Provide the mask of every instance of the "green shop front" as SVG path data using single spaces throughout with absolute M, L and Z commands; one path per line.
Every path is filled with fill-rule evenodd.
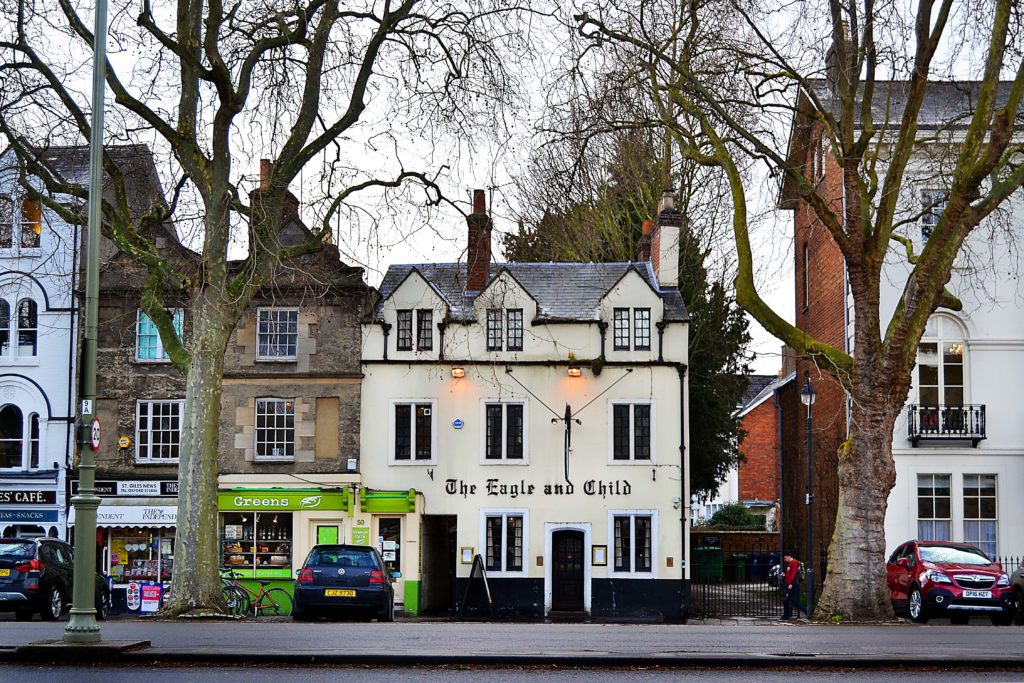
M 351 495 L 348 489 L 283 488 L 234 488 L 220 491 L 218 495 L 221 563 L 223 569 L 233 571 L 244 580 L 267 579 L 291 592 L 292 580 L 311 548 L 317 543 L 346 543 L 350 526 Z
M 419 550 L 420 529 L 415 490 L 378 490 L 361 488 L 359 494 L 358 512 L 354 517 L 352 540 L 355 544 L 372 545 L 378 549 L 384 561 L 392 572 L 401 572 L 401 577 L 394 584 L 396 604 L 407 613 L 414 615 L 419 612 L 420 601 Z

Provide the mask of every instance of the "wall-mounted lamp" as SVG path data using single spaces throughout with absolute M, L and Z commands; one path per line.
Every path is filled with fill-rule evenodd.
M 580 366 L 570 365 L 568 368 L 567 373 L 569 377 L 574 377 L 574 378 L 582 376 L 582 372 Z
M 452 367 L 451 372 L 451 376 L 456 379 L 460 379 L 465 377 L 465 369 L 462 367 Z

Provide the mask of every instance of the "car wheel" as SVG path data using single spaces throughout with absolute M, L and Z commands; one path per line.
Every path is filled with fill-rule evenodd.
M 995 626 L 1008 626 L 1013 624 L 1015 612 L 1007 610 L 999 614 L 993 614 L 991 617 L 991 623 Z
M 1014 623 L 1018 625 L 1024 625 L 1024 593 L 1020 589 L 1016 589 L 1013 596 L 1014 614 Z
M 394 622 L 394 605 L 392 601 L 388 606 L 377 615 L 377 620 L 380 622 Z
M 24 609 L 16 610 L 15 615 L 16 620 L 20 622 L 24 622 L 31 621 L 33 617 L 33 613 L 32 610 Z
M 48 595 L 45 603 L 40 611 L 41 618 L 45 621 L 53 621 L 57 619 L 61 616 L 63 609 L 63 596 L 58 586 L 52 586 Z
M 949 617 L 951 624 L 956 625 L 967 625 L 969 622 L 969 615 L 957 615 Z
M 108 613 L 109 596 L 105 593 L 101 593 L 98 598 L 95 609 L 96 609 L 96 620 L 102 621 L 107 619 Z
M 908 612 L 912 621 L 919 623 L 925 623 L 929 620 L 925 614 L 923 604 L 923 599 L 920 590 L 915 587 L 909 592 L 908 607 Z

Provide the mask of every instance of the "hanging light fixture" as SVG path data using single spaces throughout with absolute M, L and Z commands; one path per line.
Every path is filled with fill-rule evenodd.
M 451 367 L 451 374 L 452 378 L 456 379 L 460 379 L 465 377 L 465 370 L 462 366 Z

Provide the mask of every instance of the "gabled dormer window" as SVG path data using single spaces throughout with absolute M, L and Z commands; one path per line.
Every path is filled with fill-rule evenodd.
M 417 350 L 426 351 L 432 350 L 433 328 L 433 311 L 430 309 L 418 309 L 416 312 L 417 326 Z
M 413 343 L 413 313 L 411 309 L 401 309 L 397 311 L 397 337 L 396 335 L 397 350 L 402 351 L 411 351 Z
M 488 351 L 523 351 L 523 309 L 507 309 L 493 308 L 486 311 L 486 342 Z
M 613 350 L 651 350 L 651 308 L 614 308 L 613 313 Z

